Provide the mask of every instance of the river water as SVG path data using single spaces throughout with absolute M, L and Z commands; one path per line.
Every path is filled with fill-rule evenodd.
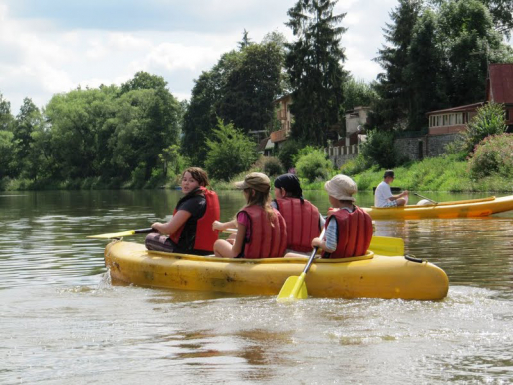
M 193 384 L 227 383 L 281 384 L 288 381 L 305 384 L 513 384 L 513 213 L 498 214 L 489 218 L 376 222 L 376 234 L 404 237 L 408 253 L 435 263 L 446 271 L 450 280 L 449 296 L 441 301 L 417 301 L 366 299 L 347 300 L 310 298 L 290 304 L 277 303 L 275 297 L 234 295 L 205 292 L 192 292 L 112 285 L 104 265 L 103 252 L 106 241 L 86 239 L 86 235 L 143 228 L 168 216 L 180 196 L 178 191 L 111 191 L 3 192 L 0 196 L 0 378 L 0 384 L 92 384 L 105 383 L 128 384 Z M 244 202 L 240 192 L 220 192 L 223 220 L 228 220 Z M 306 197 L 325 212 L 329 204 L 325 192 L 307 192 Z M 423 193 L 436 200 L 468 199 L 470 195 Z M 363 207 L 372 204 L 371 193 L 358 193 L 357 203 Z M 141 242 L 145 235 L 131 237 Z

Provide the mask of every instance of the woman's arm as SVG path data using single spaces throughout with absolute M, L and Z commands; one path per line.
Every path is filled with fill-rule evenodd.
M 234 258 L 238 256 L 241 252 L 244 244 L 244 239 L 246 235 L 246 226 L 239 223 L 238 225 L 238 229 L 236 237 L 234 243 L 232 247 L 232 256 L 230 257 Z
M 224 222 L 224 223 L 218 221 L 214 221 L 212 225 L 212 229 L 215 231 L 223 231 L 232 228 L 236 228 L 237 226 L 237 222 L 234 218 L 234 220 L 228 222 Z
M 161 234 L 170 235 L 174 234 L 178 229 L 182 227 L 191 216 L 190 212 L 183 210 L 179 210 L 174 214 L 172 219 L 166 223 L 161 223 L 159 222 L 153 223 L 151 227 L 156 230 Z

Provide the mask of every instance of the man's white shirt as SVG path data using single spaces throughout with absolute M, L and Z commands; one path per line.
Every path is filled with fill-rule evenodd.
M 390 185 L 388 184 L 384 181 L 382 181 L 377 187 L 375 191 L 374 202 L 374 206 L 377 207 L 385 207 L 388 202 L 389 202 L 389 198 L 393 196 Z

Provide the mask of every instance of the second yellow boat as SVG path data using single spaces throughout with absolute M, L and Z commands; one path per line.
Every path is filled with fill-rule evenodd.
M 402 207 L 380 208 L 376 207 L 362 208 L 370 215 L 373 220 L 392 219 L 402 219 L 406 220 L 430 218 L 446 218 L 444 219 L 458 218 L 485 217 L 497 213 L 513 210 L 513 195 L 496 198 L 495 196 L 478 199 L 444 202 L 420 206 L 416 205 L 409 205 Z

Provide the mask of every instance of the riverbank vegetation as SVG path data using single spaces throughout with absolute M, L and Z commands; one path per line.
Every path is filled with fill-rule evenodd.
M 397 185 L 416 190 L 475 191 L 511 191 L 511 138 L 504 135 L 504 106 L 489 104 L 470 125 L 461 140 L 451 146 L 445 156 L 415 162 L 394 152 L 394 138 L 405 132 L 427 130 L 425 112 L 484 100 L 488 63 L 513 63 L 513 49 L 506 41 L 513 27 L 512 15 L 513 3 L 490 0 L 399 0 L 384 31 L 387 44 L 380 49 L 376 60 L 384 71 L 370 84 L 354 78 L 344 67 L 346 54 L 340 40 L 346 30 L 343 25 L 346 14 L 336 14 L 334 0 L 299 0 L 288 12 L 287 26 L 292 30 L 293 40 L 289 42 L 280 33 L 270 32 L 259 42 L 253 42 L 245 30 L 237 47 L 221 56 L 216 64 L 196 78 L 190 101 L 178 102 L 163 77 L 140 71 L 122 85 L 102 85 L 96 88 L 83 87 L 53 96 L 46 106 L 39 108 L 27 96 L 16 117 L 11 114 L 10 103 L 0 95 L 0 190 L 47 189 L 93 189 L 174 187 L 181 170 L 190 165 L 206 167 L 218 188 L 230 188 L 230 182 L 255 169 L 274 175 L 293 169 L 301 178 L 306 188 L 322 188 L 322 181 L 341 171 L 355 177 L 361 189 L 370 189 L 379 182 L 383 169 L 396 167 Z M 360 155 L 338 169 L 325 156 L 324 147 L 346 136 L 345 113 L 361 105 L 371 106 L 372 113 L 366 126 L 367 140 L 360 148 Z M 293 118 L 289 137 L 271 156 L 259 159 L 255 143 L 282 128 L 274 100 L 291 94 L 293 103 L 290 108 Z

